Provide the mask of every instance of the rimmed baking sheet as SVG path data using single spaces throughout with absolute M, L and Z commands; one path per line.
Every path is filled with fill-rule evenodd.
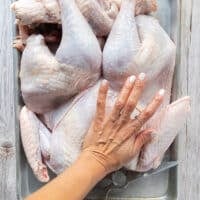
M 177 175 L 176 168 L 174 168 L 167 171 L 146 178 L 140 179 L 129 184 L 126 188 L 118 189 L 114 188 L 107 191 L 105 189 L 95 188 L 88 197 L 87 200 L 107 200 L 105 199 L 114 200 L 172 200 L 177 199 L 176 183 L 176 179 Z M 177 0 L 158 0 L 158 11 L 155 15 L 159 20 L 162 26 L 168 33 L 173 40 L 178 46 L 179 32 L 179 6 Z M 31 193 L 35 191 L 43 185 L 37 181 L 28 165 L 24 155 L 23 149 L 21 147 L 19 158 L 18 156 L 19 181 L 20 185 L 19 190 L 19 196 L 21 199 Z M 168 154 L 171 159 L 177 159 L 176 152 L 177 146 L 174 142 Z M 55 177 L 52 173 L 51 178 Z

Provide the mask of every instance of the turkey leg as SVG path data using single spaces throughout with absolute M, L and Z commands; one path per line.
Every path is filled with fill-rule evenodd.
M 41 123 L 34 113 L 33 113 L 25 107 L 23 107 L 20 114 L 21 137 L 23 145 L 27 159 L 35 175 L 41 182 L 47 182 L 49 181 L 49 177 L 47 168 L 42 159 L 42 149 L 45 153 L 45 157 L 47 156 L 48 152 L 48 144 L 44 143 L 46 144 L 41 148 L 40 143 L 40 133 L 45 135 L 48 130 L 46 130 L 45 126 Z
M 60 8 L 57 0 L 44 0 L 40 1 L 34 0 L 20 0 L 13 3 L 11 7 L 15 13 L 17 20 L 18 18 L 18 23 L 25 25 L 30 25 L 36 23 L 61 23 Z M 103 36 L 107 35 L 110 31 L 115 18 L 117 16 L 121 2 L 117 0 L 75 0 L 80 10 L 87 20 L 93 29 L 96 35 Z M 137 0 L 136 3 L 137 3 L 136 10 L 136 14 L 142 14 L 151 12 L 156 11 L 157 7 L 155 0 Z
M 25 103 L 30 110 L 39 114 L 43 114 L 56 108 L 61 104 L 73 96 L 93 85 L 99 78 L 101 65 L 102 53 L 97 39 L 89 26 L 89 25 L 78 9 L 74 1 L 64 0 L 60 0 L 60 2 L 63 30 L 62 40 L 55 56 L 49 50 L 44 41 L 44 37 L 40 35 L 31 35 L 27 41 L 27 45 L 22 55 L 20 76 L 21 80 L 21 87 L 22 93 Z

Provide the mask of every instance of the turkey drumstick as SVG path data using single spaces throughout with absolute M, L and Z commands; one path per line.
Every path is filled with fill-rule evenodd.
M 28 108 L 34 112 L 42 114 L 51 110 L 70 98 L 74 95 L 91 86 L 99 79 L 102 56 L 102 53 L 97 39 L 87 22 L 80 12 L 73 0 L 60 0 L 62 23 L 63 31 L 61 43 L 55 55 L 52 54 L 44 42 L 44 37 L 40 35 L 33 35 L 28 38 L 26 47 L 22 55 L 20 76 L 21 80 L 21 88 L 24 101 Z

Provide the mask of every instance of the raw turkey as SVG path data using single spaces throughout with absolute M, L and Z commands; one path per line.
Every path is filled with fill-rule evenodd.
M 40 121 L 34 113 L 30 111 L 25 107 L 21 110 L 20 117 L 21 137 L 26 155 L 26 156 L 33 171 L 38 180 L 42 182 L 47 182 L 49 181 L 49 177 L 47 167 L 43 162 L 42 156 L 46 155 L 45 154 L 43 150 L 43 155 L 41 154 L 40 143 L 40 133 L 45 134 L 46 127 L 45 129 L 45 127 Z M 46 145 L 45 148 L 47 149 Z M 45 145 L 44 142 L 43 145 Z
M 17 49 L 18 51 L 23 52 L 26 46 L 27 40 L 32 34 L 39 34 L 43 35 L 45 43 L 46 43 L 52 53 L 56 53 L 58 47 L 61 41 L 62 33 L 62 29 L 61 25 L 57 24 L 40 24 L 35 27 L 32 27 L 32 28 L 26 25 L 17 24 L 18 28 L 19 36 L 18 34 L 13 42 L 13 47 Z M 105 44 L 106 37 L 97 37 L 99 44 L 102 50 Z
M 121 0 L 76 0 L 77 5 L 82 13 L 85 17 L 91 26 L 94 32 L 98 36 L 103 36 L 108 35 L 111 29 L 113 23 L 119 11 L 119 8 L 121 4 Z M 41 23 L 61 23 L 60 8 L 57 0 L 39 0 L 41 1 L 33 0 L 20 0 L 13 3 L 11 7 L 15 13 L 17 19 L 17 23 L 25 25 L 29 25 Z M 156 10 L 157 6 L 155 0 L 136 0 L 136 15 L 141 14 L 148 13 Z
M 157 20 L 150 16 L 139 15 L 137 18 L 132 11 L 135 7 L 134 1 L 126 0 L 122 2 L 121 9 L 114 24 L 105 46 L 103 54 L 103 74 L 106 79 L 110 81 L 112 86 L 115 90 L 119 90 L 126 78 L 132 74 L 137 75 L 142 72 L 146 73 L 147 77 L 147 85 L 139 104 L 142 109 L 160 88 L 164 88 L 166 91 L 165 99 L 160 110 L 145 126 L 155 129 L 155 137 L 150 144 L 145 147 L 142 152 L 136 167 L 136 171 L 145 171 L 159 166 L 165 152 L 173 141 L 186 118 L 189 108 L 189 98 L 186 97 L 170 105 L 168 105 L 170 101 L 170 94 L 172 85 L 172 81 L 175 64 L 176 49 L 174 44 L 159 24 Z M 134 170 L 135 168 L 135 162 L 129 163 L 127 167 Z M 172 119 L 179 119 L 176 124 L 173 123 Z
M 70 1 L 60 0 L 63 33 L 60 45 L 55 55 L 52 54 L 44 42 L 44 37 L 41 35 L 33 35 L 28 38 L 26 47 L 22 55 L 20 76 L 21 80 L 21 88 L 24 101 L 27 107 L 34 112 L 39 113 L 44 113 L 53 109 L 67 100 L 95 83 L 99 79 L 102 57 L 102 53 L 98 41 L 87 22 L 78 9 L 74 1 Z
M 123 0 L 121 4 L 121 8 L 106 42 L 103 51 L 103 56 L 102 60 L 103 66 L 103 77 L 111 82 L 111 86 L 107 100 L 107 114 L 112 109 L 113 103 L 122 86 L 125 79 L 131 75 L 137 75 L 143 72 L 146 74 L 147 84 L 143 95 L 138 105 L 138 109 L 132 113 L 132 117 L 136 116 L 152 98 L 157 91 L 163 87 L 166 91 L 166 95 L 163 104 L 160 109 L 150 121 L 143 128 L 153 128 L 154 132 L 152 141 L 144 147 L 138 156 L 131 162 L 126 165 L 127 168 L 136 171 L 146 171 L 159 166 L 166 151 L 171 144 L 178 133 L 184 122 L 188 113 L 190 101 L 189 97 L 185 97 L 170 104 L 170 97 L 175 61 L 176 49 L 174 44 L 159 24 L 157 20 L 150 16 L 142 15 L 135 17 L 136 7 L 136 0 Z M 39 98 L 36 105 L 34 98 L 30 98 L 32 102 L 27 103 L 25 98 L 26 107 L 22 109 L 20 117 L 22 140 L 27 157 L 32 168 L 39 180 L 44 181 L 48 180 L 46 165 L 53 171 L 58 174 L 73 163 L 79 155 L 84 137 L 95 114 L 97 95 L 101 79 L 91 87 L 87 89 L 82 88 L 77 92 L 78 94 L 58 107 L 48 106 L 48 109 L 44 109 L 51 98 L 45 98 L 45 93 L 43 93 L 41 101 Z M 28 77 L 29 71 L 33 70 L 35 65 L 39 71 L 41 66 L 36 63 L 30 66 L 29 70 L 22 66 L 28 72 L 21 77 L 27 80 L 25 86 L 27 86 L 31 76 Z M 70 41 L 65 43 L 63 38 L 60 48 L 57 53 L 64 49 L 68 50 L 69 43 L 75 41 Z M 52 59 L 57 62 L 66 62 L 66 58 L 51 55 Z M 70 12 L 70 6 L 65 8 L 61 6 L 61 16 Z M 47 95 L 54 95 L 54 91 L 59 92 L 60 85 L 52 92 L 51 87 L 55 87 L 53 82 Z M 30 51 L 41 46 L 40 42 L 36 42 L 34 49 L 30 44 Z M 35 115 L 34 105 L 39 107 L 40 115 Z M 80 65 L 81 61 L 76 55 L 71 57 Z M 68 22 L 68 30 L 73 22 L 74 18 L 70 18 Z M 46 79 L 41 76 L 41 81 L 45 80 L 47 84 L 51 83 L 50 78 Z M 71 53 L 77 52 L 76 46 L 71 47 Z M 63 0 L 59 0 L 66 3 L 73 2 L 71 6 L 75 5 L 73 1 Z M 61 98 L 58 94 L 54 100 L 60 99 Z M 34 137 L 31 148 L 28 146 Z M 67 84 L 65 90 L 71 89 Z M 82 29 L 77 28 L 80 32 L 83 35 Z M 49 56 L 44 61 L 49 62 Z M 50 70 L 49 63 L 46 71 Z M 41 71 L 36 75 L 40 77 Z M 42 36 L 30 36 L 36 38 Z M 58 66 L 53 63 L 52 66 Z M 37 89 L 33 90 L 37 93 Z M 67 22 L 64 27 L 67 27 Z M 176 118 L 176 123 L 173 122 Z

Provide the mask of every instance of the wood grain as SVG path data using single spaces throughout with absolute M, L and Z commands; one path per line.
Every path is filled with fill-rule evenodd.
M 0 0 L 0 200 L 13 200 L 17 199 L 17 188 L 16 181 L 17 177 L 16 148 L 16 132 L 17 128 L 16 123 L 16 113 L 17 103 L 16 99 L 17 89 L 17 81 L 16 77 L 17 71 L 13 62 L 13 58 L 16 54 L 13 52 L 12 45 L 14 31 L 13 30 L 14 25 L 13 21 L 13 17 L 10 8 L 11 0 Z
M 185 126 L 182 130 L 179 137 L 178 146 L 178 155 L 180 164 L 178 168 L 178 200 L 200 200 L 200 139 L 199 133 L 200 129 L 200 80 L 199 78 L 200 74 L 200 9 L 200 0 L 187 1 L 189 0 L 180 0 L 181 15 L 180 16 L 181 21 L 180 34 L 181 34 L 180 41 L 180 55 L 179 66 L 176 68 L 174 84 L 174 99 L 182 96 L 187 95 L 191 96 L 191 114 L 189 117 Z

